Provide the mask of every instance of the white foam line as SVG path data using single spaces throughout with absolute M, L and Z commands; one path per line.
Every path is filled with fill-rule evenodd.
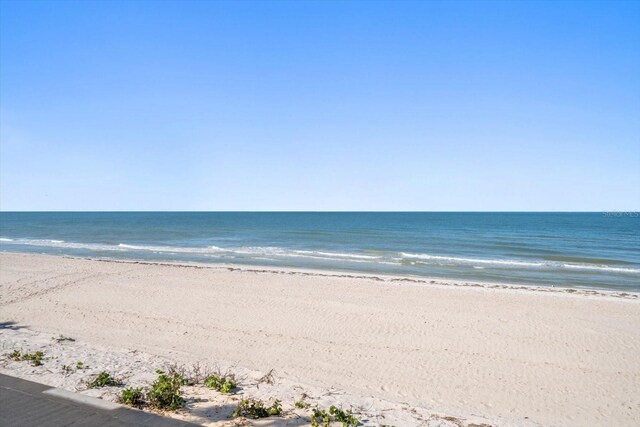
M 479 259 L 473 258 L 467 258 L 451 257 L 422 254 L 415 254 L 402 252 L 401 255 L 406 258 L 412 258 L 426 260 L 434 260 L 469 263 L 492 264 L 514 265 L 527 266 L 542 266 L 546 264 L 537 262 L 530 262 L 510 260 Z
M 176 253 L 210 253 L 223 252 L 226 250 L 215 246 L 209 246 L 205 248 L 187 247 L 161 246 L 130 245 L 121 243 L 117 247 L 127 250 L 140 250 L 165 253 L 163 252 Z
M 116 245 L 89 243 L 65 242 L 61 240 L 49 240 L 0 238 L 1 242 L 11 244 L 21 244 L 35 246 L 103 251 L 116 251 L 120 252 L 135 251 L 145 251 L 157 253 L 170 253 L 193 254 L 220 258 L 235 257 L 244 255 L 253 258 L 262 257 L 303 258 L 360 263 L 372 262 L 379 264 L 399 264 L 406 260 L 422 261 L 428 265 L 430 260 L 435 265 L 446 263 L 463 266 L 469 265 L 473 268 L 479 268 L 486 265 L 531 268 L 564 269 L 599 271 L 606 271 L 627 274 L 640 274 L 640 269 L 635 268 L 613 267 L 604 264 L 600 265 L 576 264 L 547 261 L 534 262 L 516 260 L 484 259 L 444 256 L 416 253 L 392 253 L 386 256 L 375 256 L 356 253 L 348 253 L 290 249 L 266 246 L 249 246 L 230 248 L 223 248 L 215 246 L 199 247 L 160 246 L 121 244 Z
M 630 274 L 636 274 L 640 273 L 640 269 L 631 268 L 613 267 L 605 265 L 597 265 L 575 264 L 552 262 L 531 262 L 512 260 L 482 259 L 439 256 L 426 254 L 400 253 L 403 257 L 411 259 L 423 260 L 441 261 L 462 264 L 473 264 L 496 265 L 515 266 L 541 268 L 566 268 L 579 270 L 609 271 Z

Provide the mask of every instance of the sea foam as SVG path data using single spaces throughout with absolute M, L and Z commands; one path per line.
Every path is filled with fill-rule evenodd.
M 62 240 L 46 239 L 15 239 L 2 237 L 0 242 L 16 245 L 22 245 L 89 250 L 87 251 L 146 252 L 176 254 L 191 254 L 208 256 L 235 257 L 262 259 L 305 258 L 346 262 L 396 264 L 400 265 L 406 260 L 418 261 L 423 264 L 468 266 L 477 269 L 483 269 L 490 265 L 499 268 L 547 269 L 564 269 L 598 271 L 607 271 L 628 274 L 640 274 L 640 269 L 624 267 L 614 267 L 603 264 L 585 264 L 550 261 L 527 261 L 511 259 L 491 259 L 456 257 L 417 253 L 396 252 L 380 253 L 376 255 L 369 255 L 361 253 L 354 253 L 302 250 L 268 246 L 252 246 L 230 247 L 225 248 L 217 246 L 195 247 L 160 245 L 146 245 L 123 243 L 115 245 L 95 243 L 66 242 Z

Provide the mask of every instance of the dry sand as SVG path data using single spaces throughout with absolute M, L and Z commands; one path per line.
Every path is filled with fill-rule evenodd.
M 46 347 L 57 356 L 48 362 L 52 367 L 79 354 L 92 360 L 91 364 L 132 371 L 133 366 L 151 367 L 168 361 L 233 366 L 248 379 L 243 392 L 265 398 L 282 396 L 289 407 L 296 395 L 308 393 L 313 404 L 337 403 L 360 406 L 368 424 L 425 425 L 467 424 L 484 422 L 496 425 L 593 426 L 637 426 L 640 419 L 640 299 L 634 294 L 481 285 L 391 277 L 221 266 L 189 266 L 85 260 L 50 256 L 2 253 L 0 257 L 0 323 L 25 326 L 0 329 L 3 351 L 19 345 L 29 349 Z M 70 388 L 74 387 L 58 371 L 30 367 L 5 360 L 0 370 Z M 267 391 L 250 380 L 274 368 L 279 381 Z M 51 336 L 68 335 L 78 340 L 56 349 Z M 289 416 L 290 425 L 303 423 L 302 412 Z M 199 421 L 206 422 L 202 409 L 182 417 L 201 415 Z M 444 415 L 458 418 L 447 423 Z

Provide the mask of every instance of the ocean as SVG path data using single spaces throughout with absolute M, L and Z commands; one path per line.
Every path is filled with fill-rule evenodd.
M 0 251 L 38 253 L 109 259 L 219 263 L 307 268 L 353 272 L 416 276 L 470 281 L 640 291 L 640 218 L 637 213 L 470 213 L 443 212 L 406 213 L 337 212 L 81 212 L 0 212 Z

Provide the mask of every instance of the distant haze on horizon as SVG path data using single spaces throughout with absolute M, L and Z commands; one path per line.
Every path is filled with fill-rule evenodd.
M 640 203 L 640 2 L 377 2 L 40 1 L 0 0 L 0 210 L 139 211 L 639 211 Z

